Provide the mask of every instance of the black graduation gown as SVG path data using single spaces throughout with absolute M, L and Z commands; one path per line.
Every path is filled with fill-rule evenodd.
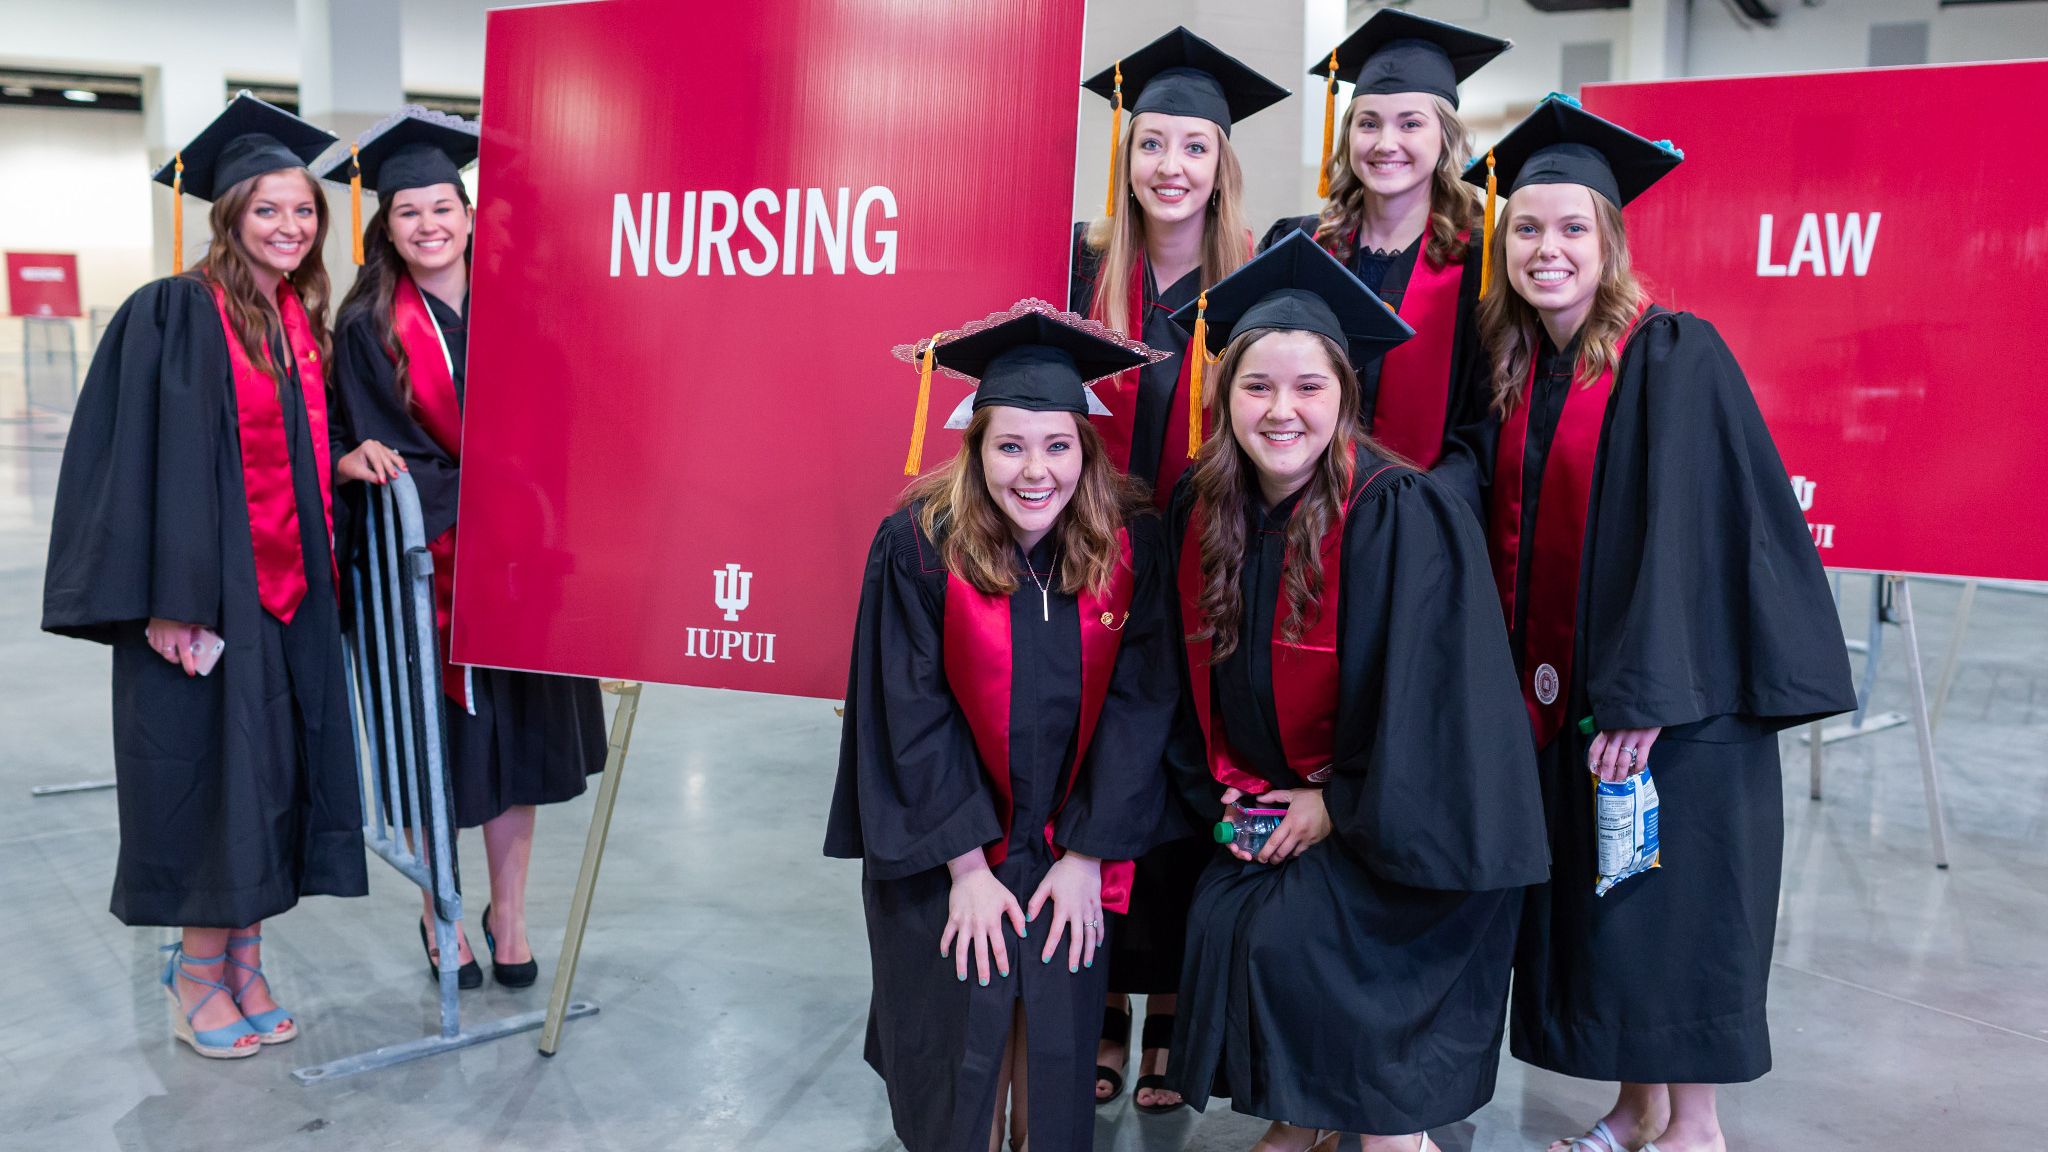
M 1205 834 L 1174 837 L 1137 860 L 1129 913 L 1108 915 L 1117 926 L 1109 941 L 1109 989 L 1113 994 L 1174 994 L 1183 964 L 1187 913 L 1196 881 L 1209 858 L 1211 844 Z M 1188 334 L 1169 318 L 1173 312 L 1197 299 L 1201 288 L 1201 271 L 1196 268 L 1161 293 L 1148 266 L 1145 275 L 1146 316 L 1142 340 L 1152 347 L 1173 353 L 1166 360 L 1141 368 L 1139 403 L 1135 414 L 1130 474 L 1156 486 L 1161 456 L 1170 434 L 1182 429 L 1170 429 L 1173 396 L 1179 382 Z M 1098 258 L 1085 244 L 1086 223 L 1075 225 L 1069 309 L 1086 316 L 1093 306 Z
M 1155 486 L 1160 460 L 1169 435 L 1177 431 L 1185 441 L 1185 429 L 1169 429 L 1174 393 L 1178 386 L 1189 333 L 1171 321 L 1171 313 L 1197 300 L 1201 290 L 1201 269 L 1194 269 L 1163 290 L 1157 285 L 1148 263 L 1144 276 L 1145 319 L 1142 328 L 1143 343 L 1171 354 L 1164 360 L 1140 368 L 1140 396 L 1134 418 L 1129 473 Z M 1070 277 L 1069 310 L 1085 316 L 1092 314 L 1099 257 L 1085 243 L 1086 223 L 1075 224 Z
M 978 1152 L 986 1146 L 1013 1003 L 1021 997 L 1027 1017 L 1029 1122 L 1034 1148 L 1085 1149 L 1092 1142 L 1094 1057 L 1107 973 L 1102 960 L 1071 975 L 1061 954 L 1042 965 L 1043 926 L 1023 941 L 1008 935 L 1012 975 L 962 983 L 938 947 L 948 916 L 950 858 L 1002 839 L 995 796 L 967 723 L 948 687 L 942 659 L 947 573 L 905 509 L 883 521 L 867 560 L 848 685 L 838 773 L 825 842 L 826 856 L 863 859 L 863 890 L 874 986 L 864 1055 L 886 1082 L 896 1133 L 910 1152 Z M 1156 516 L 1133 521 L 1134 594 L 1107 696 L 1084 764 L 1064 808 L 1059 795 L 1074 746 L 1081 700 L 1081 648 L 1077 600 L 1053 590 L 1050 622 L 1043 621 L 1040 591 L 1027 582 L 1011 600 L 1014 649 L 1010 750 L 1015 811 L 1005 859 L 994 873 L 1026 905 L 1054 861 L 1042 832 L 1051 819 L 1059 845 L 1109 860 L 1134 858 L 1153 845 L 1163 824 L 1167 792 L 1160 760 L 1177 702 L 1166 601 L 1169 579 Z M 1053 561 L 1043 544 L 1029 560 L 1042 573 Z
M 1401 467 L 1376 479 L 1358 499 L 1344 527 L 1338 630 L 1340 689 L 1334 770 L 1324 792 L 1334 834 L 1291 861 L 1272 866 L 1240 862 L 1218 847 L 1196 894 L 1169 1082 L 1200 1110 L 1212 1094 L 1230 1097 L 1234 1111 L 1300 1125 L 1374 1134 L 1402 1134 L 1456 1121 L 1486 1104 L 1493 1092 L 1522 887 L 1546 877 L 1546 850 L 1536 772 L 1480 531 L 1457 499 L 1420 473 Z M 1270 654 L 1290 499 L 1268 514 L 1254 506 L 1249 516 L 1243 641 L 1211 676 L 1215 709 L 1235 757 L 1267 780 L 1296 783 L 1277 738 Z M 1218 819 L 1220 789 L 1203 762 L 1199 732 L 1185 721 L 1169 759 L 1184 796 L 1201 821 Z M 1193 498 L 1184 481 L 1168 515 L 1177 549 Z M 1368 477 L 1384 463 L 1362 452 L 1359 476 Z
M 1595 898 L 1596 832 L 1587 738 L 1571 722 L 1538 754 L 1550 826 L 1553 881 L 1530 892 L 1518 950 L 1511 1049 L 1516 1058 L 1568 1075 L 1608 1081 L 1733 1083 L 1756 1079 L 1771 1067 L 1765 1005 L 1780 882 L 1783 827 L 1777 731 L 1855 707 L 1845 647 L 1824 573 L 1778 454 L 1738 365 L 1712 326 L 1695 316 L 1654 308 L 1627 343 L 1603 423 L 1582 565 L 1568 717 L 1593 716 L 1599 728 L 1663 727 L 1648 759 L 1660 794 L 1662 867 Z M 1534 394 L 1524 468 L 1522 606 L 1544 463 L 1560 420 L 1577 344 L 1559 354 L 1545 342 Z M 1468 432 L 1482 479 L 1490 479 L 1498 421 Z M 1515 651 L 1526 623 L 1517 608 Z
M 1451 385 L 1447 390 L 1444 432 L 1448 438 L 1454 430 L 1484 418 L 1491 398 L 1488 362 L 1480 339 L 1476 313 L 1481 275 L 1481 243 L 1476 239 L 1469 245 L 1462 272 L 1451 366 Z M 1398 310 L 1423 245 L 1421 240 L 1394 254 L 1364 249 L 1355 250 L 1346 266 L 1390 307 Z M 1366 414 L 1366 431 L 1371 434 L 1371 415 L 1376 409 L 1381 379 L 1381 359 L 1375 358 L 1360 370 L 1361 411 Z M 1281 219 L 1269 228 L 1257 247 L 1261 253 L 1296 230 L 1314 237 L 1320 217 L 1310 215 Z
M 227 339 L 209 288 L 195 277 L 177 277 L 146 284 L 124 303 L 102 338 L 81 391 L 60 470 L 44 590 L 43 629 L 112 645 L 114 750 L 121 838 L 110 910 L 127 925 L 242 927 L 291 909 L 302 895 L 363 895 L 367 884 L 353 740 L 320 479 L 304 403 L 295 380 L 280 389 L 308 589 L 290 624 L 282 624 L 259 604 Z M 228 644 L 211 676 L 189 677 L 150 648 L 144 630 L 149 617 L 206 625 Z
M 481 826 L 513 806 L 554 804 L 574 799 L 585 790 L 586 777 L 603 769 L 608 743 L 601 694 L 595 680 L 488 668 L 470 669 L 474 715 L 450 698 L 444 707 L 454 819 L 461 828 Z M 337 387 L 352 438 L 350 448 L 371 438 L 398 452 L 406 461 L 420 496 L 426 537 L 431 541 L 455 523 L 459 467 L 419 424 L 398 396 L 392 362 L 381 346 L 367 310 L 350 309 L 337 334 Z M 466 306 L 460 313 L 430 293 L 421 292 L 446 342 L 459 404 L 466 396 Z

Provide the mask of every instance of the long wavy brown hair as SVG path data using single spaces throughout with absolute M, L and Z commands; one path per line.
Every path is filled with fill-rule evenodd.
M 407 267 L 390 234 L 389 221 L 390 204 L 380 197 L 379 207 L 364 228 L 365 262 L 337 311 L 336 328 L 343 328 L 354 322 L 358 315 L 364 315 L 382 350 L 394 361 L 394 386 L 401 400 L 409 407 L 413 398 L 407 351 L 395 335 L 393 320 L 395 296 L 399 279 L 407 274 Z M 472 206 L 466 189 L 459 181 L 454 185 L 459 202 L 467 209 Z M 467 269 L 469 257 L 467 249 L 464 258 Z M 472 226 L 471 243 L 475 240 Z
M 223 286 L 234 338 L 238 340 L 251 364 L 282 385 L 282 376 L 270 353 L 274 342 L 282 338 L 282 328 L 273 303 L 258 289 L 251 256 L 240 240 L 238 229 L 263 178 L 276 173 L 263 173 L 240 181 L 214 200 L 210 214 L 211 238 L 206 256 L 187 275 Z M 308 169 L 285 169 L 304 176 L 316 207 L 316 228 L 300 265 L 284 280 L 292 287 L 307 315 L 322 363 L 327 362 L 331 351 L 327 315 L 331 287 L 322 256 L 329 218 L 327 202 L 319 183 Z
M 1131 183 L 1131 159 L 1139 130 L 1135 116 L 1123 139 L 1117 181 L 1118 213 L 1092 221 L 1083 241 L 1098 257 L 1094 297 L 1087 314 L 1118 332 L 1132 332 L 1129 310 L 1129 285 L 1133 270 L 1146 256 L 1146 216 Z M 1201 263 L 1201 286 L 1206 289 L 1237 270 L 1251 258 L 1252 243 L 1243 212 L 1243 170 L 1228 139 L 1217 130 L 1217 165 L 1211 202 L 1206 206 Z
M 1429 200 L 1431 205 L 1423 255 L 1435 269 L 1465 262 L 1468 247 L 1457 239 L 1460 230 L 1476 227 L 1482 206 L 1477 191 L 1461 179 L 1471 160 L 1470 134 L 1455 108 L 1443 98 L 1431 95 L 1442 133 L 1442 146 L 1437 164 L 1430 175 Z M 1353 254 L 1353 237 L 1362 222 L 1367 198 L 1372 195 L 1352 163 L 1349 142 L 1352 126 L 1365 110 L 1356 96 L 1343 117 L 1344 132 L 1329 161 L 1330 194 L 1321 211 L 1314 239 L 1348 264 Z
M 1622 212 L 1603 197 L 1591 194 L 1603 262 L 1592 305 L 1581 328 L 1573 383 L 1586 387 L 1617 364 L 1622 341 L 1649 299 L 1649 293 L 1632 269 Z M 1513 289 L 1511 276 L 1506 274 L 1509 221 L 1505 218 L 1493 237 L 1494 268 L 1502 270 L 1496 288 L 1480 301 L 1477 312 L 1483 341 L 1492 363 L 1492 407 L 1505 416 L 1521 398 L 1544 334 L 1540 314 Z
M 1259 498 L 1256 467 L 1236 440 L 1229 403 L 1245 356 L 1254 344 L 1280 329 L 1261 328 L 1236 335 L 1224 353 L 1217 372 L 1223 384 L 1215 408 L 1216 429 L 1203 446 L 1191 473 L 1194 490 L 1206 512 L 1200 544 L 1203 587 L 1199 602 L 1202 626 L 1188 638 L 1211 643 L 1211 663 L 1220 663 L 1238 647 L 1243 626 L 1242 574 L 1246 541 L 1247 501 Z M 1282 584 L 1289 610 L 1278 628 L 1282 640 L 1295 644 L 1320 617 L 1324 602 L 1322 541 L 1331 524 L 1341 517 L 1351 490 L 1359 445 L 1378 449 L 1360 429 L 1360 384 L 1345 352 L 1326 337 L 1315 336 L 1339 385 L 1339 406 L 1334 433 L 1287 525 Z
M 1009 522 L 990 495 L 981 456 L 994 409 L 975 410 L 956 456 L 941 468 L 911 483 L 902 495 L 901 506 L 923 505 L 918 520 L 927 537 L 937 542 L 948 569 L 983 593 L 1008 596 L 1021 585 L 1016 572 L 1016 549 Z M 1073 596 L 1086 590 L 1097 595 L 1107 588 L 1121 556 L 1117 533 L 1135 515 L 1151 513 L 1150 499 L 1143 483 L 1120 472 L 1109 459 L 1099 434 L 1087 418 L 1075 417 L 1076 438 L 1084 458 L 1080 480 L 1054 525 L 1061 591 Z

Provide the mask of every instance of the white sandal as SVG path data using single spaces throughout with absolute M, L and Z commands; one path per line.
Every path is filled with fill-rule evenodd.
M 1571 1139 L 1567 1152 L 1630 1152 L 1624 1144 L 1620 1143 L 1603 1120 L 1595 1123 L 1589 1131 L 1582 1135 Z M 1646 1146 L 1636 1152 L 1656 1152 L 1653 1146 Z

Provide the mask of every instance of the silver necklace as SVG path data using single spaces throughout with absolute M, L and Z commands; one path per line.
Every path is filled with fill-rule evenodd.
M 1038 574 L 1026 555 L 1025 560 L 1027 571 L 1030 575 L 1033 583 L 1041 593 L 1042 621 L 1049 622 L 1049 585 L 1057 570 L 1059 553 L 1055 552 L 1050 565 L 1046 581 L 1042 582 L 1038 579 Z

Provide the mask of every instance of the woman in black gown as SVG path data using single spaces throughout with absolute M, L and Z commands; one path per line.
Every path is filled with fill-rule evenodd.
M 298 1021 L 275 1001 L 262 971 L 260 923 L 292 908 L 302 895 L 366 893 L 361 818 L 332 567 L 329 510 L 334 477 L 366 481 L 388 474 L 390 454 L 373 443 L 335 460 L 322 371 L 326 357 L 325 201 L 306 165 L 335 139 L 325 131 L 243 93 L 155 178 L 212 203 L 209 251 L 195 270 L 145 285 L 125 302 L 103 336 L 79 398 L 60 470 L 44 591 L 43 628 L 112 646 L 114 748 L 121 836 L 111 910 L 125 925 L 178 925 L 183 931 L 162 976 L 177 1037 L 205 1057 L 240 1058 L 297 1036 Z
M 866 565 L 847 693 L 838 776 L 824 852 L 860 860 L 874 983 L 865 1057 L 885 1080 L 897 1134 L 909 1152 L 959 1152 L 999 1146 L 1006 1096 L 1012 1148 L 1083 1149 L 1092 1143 L 1091 1060 L 1107 970 L 1095 959 L 1107 932 L 1102 913 L 1128 899 L 1132 859 L 1154 844 L 1167 807 L 1161 759 L 1177 701 L 1163 546 L 1142 489 L 1111 466 L 1089 422 L 1085 381 L 1146 363 L 1158 353 L 1037 300 L 898 353 L 981 382 L 954 422 L 967 428 L 958 456 L 908 489 L 904 505 L 883 521 Z
M 1296 230 L 1310 234 L 1401 315 L 1417 335 L 1383 358 L 1358 367 L 1366 429 L 1379 445 L 1422 469 L 1434 467 L 1448 431 L 1483 417 L 1488 403 L 1487 368 L 1474 315 L 1484 271 L 1477 229 L 1480 200 L 1460 178 L 1470 159 L 1469 134 L 1458 113 L 1460 83 L 1511 46 L 1509 42 L 1404 11 L 1382 8 L 1310 71 L 1326 84 L 1326 149 L 1322 180 L 1325 201 L 1319 214 L 1281 219 L 1266 232 L 1261 251 Z M 1354 96 L 1339 118 L 1333 103 L 1337 82 L 1354 84 Z
M 1426 1129 L 1467 1117 L 1493 1090 L 1521 888 L 1546 876 L 1541 798 L 1478 526 L 1454 493 L 1384 455 L 1358 431 L 1356 364 L 1409 336 L 1406 327 L 1307 235 L 1292 234 L 1209 293 L 1210 332 L 1230 342 L 1219 369 L 1218 429 L 1168 510 L 1193 719 L 1170 758 L 1188 803 L 1203 817 L 1238 823 L 1246 800 L 1287 807 L 1285 820 L 1255 859 L 1233 846 L 1217 852 L 1195 893 L 1171 1083 L 1199 1109 L 1212 1094 L 1229 1096 L 1234 1110 L 1274 1120 L 1258 1152 L 1302 1152 L 1327 1128 L 1374 1151 L 1427 1149 Z
M 1570 1076 L 1623 1082 L 1616 1105 L 1584 1135 L 1552 1146 L 1577 1152 L 1624 1152 L 1652 1141 L 1665 1152 L 1723 1148 L 1713 1085 L 1760 1078 L 1771 1066 L 1765 1006 L 1784 838 L 1777 731 L 1854 707 L 1844 643 L 1825 577 L 1785 471 L 1738 364 L 1707 321 L 1654 306 L 1631 272 L 1620 208 L 1683 159 L 1554 95 L 1495 148 L 1499 179 L 1509 190 L 1493 256 L 1505 275 L 1481 307 L 1500 413 L 1472 436 L 1498 583 L 1537 746 L 1549 823 L 1553 881 L 1530 891 L 1518 948 L 1511 1045 L 1515 1057 Z M 1596 896 L 1594 777 L 1618 782 L 1654 766 L 1663 865 Z
M 1160 508 L 1195 454 L 1189 410 L 1202 408 L 1186 347 L 1190 332 L 1174 324 L 1170 315 L 1246 262 L 1252 251 L 1242 213 L 1243 175 L 1229 139 L 1232 125 L 1286 97 L 1287 91 L 1183 28 L 1176 28 L 1087 81 L 1084 86 L 1114 103 L 1121 122 L 1124 92 L 1133 93 L 1128 131 L 1115 141 L 1107 215 L 1075 226 L 1069 308 L 1171 354 L 1159 362 L 1120 375 L 1096 388 L 1109 411 L 1092 418 L 1114 464 L 1150 485 Z M 1115 918 L 1096 1089 L 1098 1103 L 1113 1101 L 1122 1091 L 1132 1027 L 1130 996 L 1146 997 L 1141 1060 L 1133 1098 L 1139 1110 L 1156 1113 L 1177 1109 L 1181 1099 L 1163 1085 L 1183 952 L 1188 902 L 1210 850 L 1206 838 L 1184 837 L 1161 845 L 1138 861 L 1130 912 Z M 1193 429 L 1206 431 L 1206 415 Z
M 436 613 L 440 629 L 450 791 L 457 828 L 483 827 L 491 893 L 482 924 L 499 984 L 526 988 L 539 976 L 525 930 L 525 890 L 538 806 L 569 801 L 584 792 L 586 776 L 602 769 L 607 748 L 602 703 L 594 680 L 448 664 L 449 625 L 455 576 L 456 518 L 465 378 L 471 207 L 458 172 L 478 154 L 478 134 L 474 123 L 410 106 L 366 132 L 357 143 L 361 178 L 378 196 L 378 210 L 363 233 L 364 266 L 339 310 L 336 384 L 351 437 L 382 442 L 401 454 L 419 493 L 434 568 Z M 477 987 L 483 977 L 459 928 L 462 988 Z M 432 894 L 424 892 L 420 937 L 434 976 L 437 950 L 428 944 Z M 325 174 L 329 180 L 348 180 L 352 161 L 345 157 Z

